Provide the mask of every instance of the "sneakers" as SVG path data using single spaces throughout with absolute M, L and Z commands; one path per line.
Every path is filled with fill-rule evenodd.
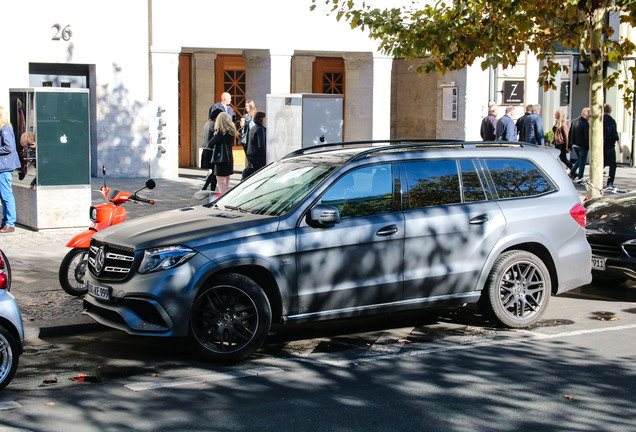
M 13 232 L 15 231 L 15 227 L 13 226 L 6 225 L 1 228 L 3 229 L 0 229 L 0 233 L 6 233 Z

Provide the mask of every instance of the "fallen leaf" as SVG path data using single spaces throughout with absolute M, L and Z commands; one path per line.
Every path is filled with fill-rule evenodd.
M 161 375 L 157 373 L 154 373 L 150 375 L 153 377 L 158 377 Z
M 56 404 L 53 402 L 49 402 L 44 405 L 50 406 L 54 406 Z
M 47 301 L 46 301 L 42 304 L 47 305 L 48 305 L 54 302 L 53 300 L 49 300 Z
M 569 395 L 564 395 L 564 398 L 571 400 L 575 399 L 574 398 L 573 396 Z
M 83 373 L 78 373 L 77 376 L 80 377 L 85 377 L 88 375 Z
M 57 378 L 48 378 L 50 379 L 46 379 L 42 382 L 45 384 L 51 384 L 56 383 L 58 382 Z
M 37 303 L 30 303 L 25 306 L 37 306 Z
M 411 341 L 407 339 L 398 339 L 398 342 L 401 343 L 411 343 Z

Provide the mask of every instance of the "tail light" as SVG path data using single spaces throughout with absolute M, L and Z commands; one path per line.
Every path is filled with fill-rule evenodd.
M 584 206 L 580 203 L 576 205 L 570 210 L 570 214 L 575 221 L 582 227 L 585 228 L 586 224 L 586 211 Z
M 0 289 L 7 289 L 8 285 L 8 280 L 7 275 L 5 269 L 6 268 L 3 255 L 0 252 Z

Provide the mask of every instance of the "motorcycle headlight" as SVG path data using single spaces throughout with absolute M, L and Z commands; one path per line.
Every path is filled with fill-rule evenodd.
M 179 246 L 171 246 L 155 248 L 145 250 L 143 259 L 142 260 L 138 271 L 143 274 L 170 269 L 179 266 L 186 262 L 194 256 L 197 252 L 190 248 L 178 245 Z

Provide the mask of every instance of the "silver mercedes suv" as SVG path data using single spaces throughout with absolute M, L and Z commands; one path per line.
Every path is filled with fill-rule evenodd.
M 585 236 L 585 211 L 554 150 L 525 144 L 415 140 L 345 143 L 301 149 L 258 171 L 212 204 L 179 209 L 126 222 L 94 234 L 89 255 L 88 295 L 84 301 L 85 313 L 100 323 L 138 335 L 189 337 L 195 350 L 211 361 L 238 361 L 263 345 L 273 322 L 289 323 L 338 318 L 392 311 L 478 302 L 494 321 L 504 327 L 523 328 L 538 322 L 552 296 L 591 282 L 591 252 Z

